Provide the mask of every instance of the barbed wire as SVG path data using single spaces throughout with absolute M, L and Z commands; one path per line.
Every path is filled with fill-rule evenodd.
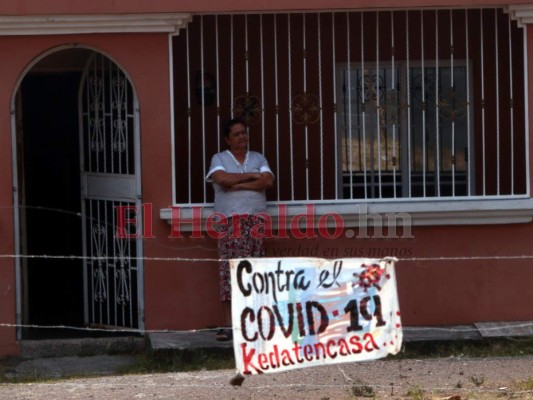
M 161 333 L 189 334 L 193 333 L 212 332 L 225 327 L 221 326 L 198 329 L 185 329 L 181 330 L 167 329 L 147 329 L 125 328 L 103 328 L 85 327 L 66 325 L 49 325 L 27 324 L 16 324 L 4 322 L 0 322 L 0 327 L 9 328 L 40 329 L 60 329 L 93 332 L 124 333 L 144 334 Z M 436 331 L 462 333 L 479 332 L 478 328 L 472 327 L 417 327 L 403 326 L 403 332 L 413 332 Z M 507 322 L 503 322 L 497 326 L 491 327 L 483 327 L 483 331 L 500 331 L 506 328 L 511 328 L 516 329 L 533 327 L 533 321 L 522 321 L 517 323 Z
M 49 325 L 27 324 L 0 323 L 0 327 L 13 328 L 23 328 L 46 329 L 62 329 L 79 331 L 98 332 L 123 333 L 133 333 L 137 334 L 154 333 L 176 333 L 178 334 L 208 332 L 213 332 L 223 327 L 206 328 L 202 329 L 179 330 L 161 329 L 153 329 L 153 330 L 129 328 L 103 328 L 85 327 L 65 325 Z
M 164 329 L 162 330 L 143 330 L 132 328 L 99 328 L 62 325 L 14 324 L 5 322 L 0 324 L 0 327 L 9 328 L 50 329 L 60 329 L 93 332 L 128 333 L 140 334 L 161 333 L 174 333 L 178 334 L 207 332 L 211 332 L 223 327 L 218 327 L 201 329 L 179 330 Z M 395 262 L 434 261 L 467 261 L 490 260 L 500 260 L 533 259 L 533 255 L 516 255 L 512 256 L 468 256 L 436 257 L 415 257 L 397 258 Z M 104 257 L 69 255 L 30 255 L 0 254 L 0 259 L 45 259 L 68 260 L 113 261 L 117 260 L 119 257 L 104 256 Z M 121 259 L 144 261 L 177 262 L 214 262 L 227 261 L 226 259 L 216 258 L 164 257 L 142 257 L 120 256 Z M 474 327 L 403 327 L 404 332 L 421 332 L 428 331 L 466 333 L 480 331 Z M 491 331 L 502 330 L 506 328 L 526 328 L 533 327 L 533 321 L 529 322 L 511 323 L 502 323 L 494 327 L 484 327 L 483 331 Z M 389 257 L 384 257 L 383 260 L 392 259 Z
M 148 261 L 160 261 L 171 262 L 175 261 L 190 262 L 216 262 L 227 261 L 228 259 L 204 257 L 151 257 L 145 256 L 141 257 L 135 256 L 90 256 L 68 255 L 46 255 L 48 254 L 32 255 L 0 254 L 0 259 L 48 259 L 71 260 L 111 261 L 117 260 L 118 258 L 127 260 Z M 506 255 L 502 256 L 451 256 L 429 257 L 355 257 L 363 259 L 386 259 L 395 258 L 399 262 L 437 261 L 435 262 L 448 261 L 477 261 L 500 260 L 524 260 L 533 259 L 533 255 Z M 311 257 L 289 257 L 292 258 L 313 258 Z M 267 257 L 268 258 L 287 258 L 285 257 Z M 332 257 L 330 260 L 337 259 Z

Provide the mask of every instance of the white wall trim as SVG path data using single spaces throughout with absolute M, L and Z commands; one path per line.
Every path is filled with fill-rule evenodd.
M 533 4 L 521 4 L 519 5 L 511 5 L 507 7 L 507 9 L 512 19 L 517 21 L 519 27 L 524 27 L 528 24 L 533 23 Z
M 159 32 L 176 34 L 192 20 L 192 14 L 184 13 L 158 13 L 156 14 L 110 14 L 88 15 L 57 15 L 35 16 L 0 16 L 0 36 L 17 35 L 45 35 L 68 34 L 107 33 L 130 33 Z
M 342 217 L 344 228 L 371 226 L 386 226 L 391 218 L 404 221 L 402 217 L 410 218 L 410 225 L 416 226 L 473 225 L 481 225 L 527 223 L 533 221 L 533 199 L 527 198 L 509 199 L 499 200 L 461 200 L 381 202 L 325 203 L 281 203 L 272 202 L 268 204 L 267 212 L 272 218 L 273 226 L 278 227 L 278 204 L 286 204 L 287 228 L 294 216 L 305 214 L 306 205 L 313 204 L 315 216 L 313 222 L 315 226 L 320 217 L 328 213 L 336 213 Z M 187 204 L 178 204 L 174 207 L 180 207 L 179 216 L 182 221 L 191 220 L 193 213 L 193 207 L 202 207 L 202 217 L 201 227 L 204 231 L 206 218 L 214 212 L 213 203 L 193 205 Z M 170 224 L 172 217 L 172 212 L 171 208 L 160 209 L 160 218 Z M 181 223 L 180 231 L 189 233 L 192 229 L 192 223 Z M 333 227 L 333 221 L 330 217 L 328 221 L 328 226 Z M 381 217 L 376 220 L 371 217 L 377 215 Z

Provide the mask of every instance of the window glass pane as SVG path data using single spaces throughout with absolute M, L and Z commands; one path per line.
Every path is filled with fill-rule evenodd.
M 342 156 L 342 172 L 359 172 L 373 170 L 392 171 L 395 167 L 399 170 L 399 133 L 400 101 L 398 79 L 399 69 L 394 69 L 395 77 L 391 68 L 383 68 L 378 71 L 366 69 L 364 75 L 360 69 L 343 70 L 343 106 L 340 111 L 341 127 L 343 135 L 341 140 Z M 348 85 L 350 85 L 350 89 L 348 93 Z
M 342 85 L 339 115 L 341 163 L 345 189 L 345 197 L 350 197 L 350 185 L 353 198 L 363 193 L 365 184 L 368 197 L 403 197 L 408 188 L 402 186 L 402 180 L 408 179 L 402 175 L 410 172 L 402 169 L 402 159 L 408 160 L 407 122 L 410 117 L 411 169 L 412 196 L 437 196 L 437 182 L 439 182 L 441 195 L 452 195 L 452 185 L 456 185 L 454 193 L 458 195 L 466 193 L 466 159 L 468 138 L 466 85 L 467 81 L 465 63 L 456 63 L 453 68 L 444 61 L 438 69 L 429 62 L 427 67 L 414 66 L 409 69 L 409 86 L 407 82 L 405 64 L 397 63 L 394 69 L 389 65 L 385 65 L 378 71 L 371 65 L 363 71 L 357 67 L 341 69 L 339 81 Z

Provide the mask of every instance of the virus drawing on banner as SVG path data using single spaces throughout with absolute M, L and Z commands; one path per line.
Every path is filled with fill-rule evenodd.
M 362 264 L 361 267 L 365 270 L 361 273 L 352 273 L 357 282 L 352 283 L 352 287 L 357 286 L 362 287 L 366 293 L 371 286 L 376 287 L 380 292 L 381 288 L 379 284 L 386 269 L 382 269 L 379 264 L 369 264 L 371 265 Z M 389 279 L 390 277 L 387 273 L 384 278 Z

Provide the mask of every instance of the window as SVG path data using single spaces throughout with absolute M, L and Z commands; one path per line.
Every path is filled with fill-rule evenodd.
M 387 64 L 367 64 L 362 70 L 362 64 L 338 66 L 338 114 L 340 163 L 338 167 L 342 172 L 342 193 L 344 198 L 378 198 L 456 196 L 466 196 L 469 192 L 467 184 L 473 185 L 473 180 L 468 179 L 469 147 L 473 146 L 472 110 L 469 99 L 471 78 L 468 74 L 465 61 L 454 62 L 453 67 L 449 60 L 436 66 L 434 61 L 419 62 Z
M 276 176 L 275 187 L 266 194 L 269 201 L 298 204 L 313 202 L 343 204 L 383 199 L 387 201 L 488 199 L 527 195 L 528 169 L 527 162 L 523 30 L 501 9 L 441 9 L 272 14 L 212 15 L 195 16 L 185 32 L 173 38 L 175 204 L 210 204 L 213 200 L 212 188 L 203 181 L 211 156 L 224 148 L 220 126 L 229 116 L 240 116 L 249 122 L 250 148 L 264 153 Z

